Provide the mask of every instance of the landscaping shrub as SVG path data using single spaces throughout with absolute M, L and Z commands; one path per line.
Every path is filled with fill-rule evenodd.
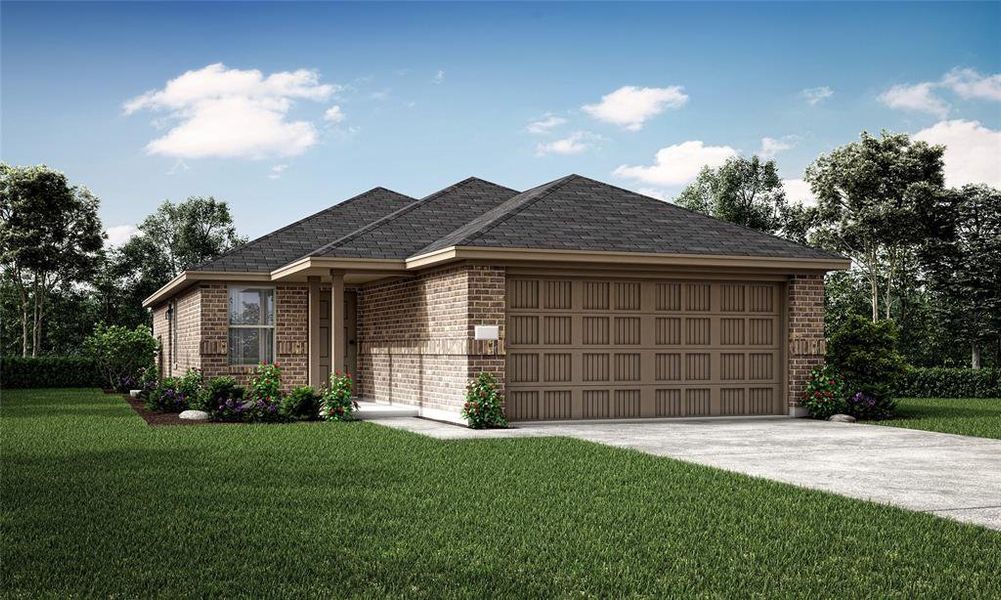
M 88 356 L 45 356 L 41 357 L 3 357 L 0 363 L 0 386 L 6 389 L 21 388 L 69 387 L 99 387 L 106 384 L 98 369 L 94 359 Z
M 353 412 L 359 408 L 353 396 L 353 380 L 349 373 L 334 372 L 330 377 L 330 387 L 323 395 L 319 414 L 321 418 L 334 421 L 344 421 L 353 419 Z
M 134 329 L 121 326 L 98 324 L 91 335 L 84 340 L 84 348 L 94 360 L 107 385 L 119 391 L 127 391 L 128 378 L 136 379 L 148 368 L 154 366 L 158 345 L 146 326 L 139 326 Z
M 278 399 L 281 394 L 281 366 L 277 363 L 262 363 L 256 367 L 249 381 L 248 396 L 252 399 Z
M 235 378 L 228 376 L 219 376 L 211 379 L 203 385 L 194 400 L 190 403 L 190 407 L 213 414 L 222 408 L 227 400 L 242 400 L 244 391 Z
M 896 388 L 896 397 L 941 398 L 1001 398 L 1001 369 L 938 368 L 911 368 L 906 370 Z
M 469 427 L 476 429 L 507 427 L 507 423 L 503 410 L 503 396 L 498 392 L 496 378 L 490 373 L 482 372 L 467 385 L 466 398 L 461 414 L 467 420 Z
M 180 412 L 189 408 L 192 402 L 196 402 L 202 386 L 202 375 L 198 370 L 190 369 L 183 377 L 168 377 L 161 380 L 149 394 L 145 402 L 146 408 L 153 411 L 164 412 Z
M 826 419 L 832 415 L 846 412 L 847 406 L 844 391 L 844 383 L 841 377 L 831 365 L 823 365 L 814 368 L 811 372 L 806 388 L 801 399 L 801 403 L 809 412 L 811 417 L 819 419 Z
M 145 369 L 137 376 L 127 376 L 122 380 L 121 387 L 126 391 L 138 390 L 140 398 L 146 399 L 159 382 L 158 374 L 155 366 L 150 366 Z
M 292 389 L 290 393 L 282 398 L 280 405 L 280 412 L 286 418 L 293 421 L 302 420 L 314 420 L 318 418 L 321 405 L 321 395 L 309 386 L 301 386 Z
M 903 358 L 896 349 L 897 337 L 896 325 L 891 321 L 881 321 L 874 323 L 860 316 L 852 316 L 831 337 L 828 344 L 827 361 L 843 376 L 847 396 L 852 399 L 858 392 L 871 397 L 878 407 L 874 413 L 892 415 L 894 407 L 893 394 L 906 366 Z M 851 415 L 852 404 L 847 407 Z
M 857 392 L 846 400 L 846 413 L 851 415 L 860 420 L 877 420 L 888 419 L 894 416 L 895 402 L 891 402 L 881 401 L 869 394 L 862 392 Z

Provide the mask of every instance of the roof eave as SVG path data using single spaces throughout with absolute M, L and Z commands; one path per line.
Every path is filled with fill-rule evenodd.
M 342 257 L 307 256 L 271 271 L 270 276 L 271 281 L 301 279 L 313 275 L 327 275 L 332 271 L 359 271 L 383 273 L 402 272 L 406 270 L 406 261 L 395 259 L 350 258 Z
M 264 281 L 270 281 L 270 274 L 263 272 L 201 271 L 184 271 L 144 300 L 141 306 L 148 308 L 155 306 L 200 281 L 247 281 L 251 282 Z
M 607 263 L 612 264 L 627 262 L 632 265 L 651 266 L 689 266 L 715 268 L 749 267 L 791 272 L 847 270 L 851 264 L 850 260 L 842 258 L 800 258 L 723 255 L 677 254 L 611 251 L 595 251 L 453 246 L 408 258 L 406 264 L 407 270 L 425 268 L 460 260 L 487 260 L 509 262 Z

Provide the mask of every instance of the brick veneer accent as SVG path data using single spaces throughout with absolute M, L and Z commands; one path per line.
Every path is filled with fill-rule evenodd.
M 462 407 L 467 380 L 482 370 L 492 372 L 503 383 L 505 362 L 503 354 L 505 299 L 505 274 L 503 268 L 477 265 L 462 265 L 422 274 L 410 279 L 371 284 L 358 289 L 358 395 L 363 398 L 419 406 L 428 409 L 457 413 Z M 500 339 L 493 343 L 472 340 L 475 325 L 499 325 Z
M 229 324 L 229 285 L 220 283 L 202 285 L 176 297 L 175 320 L 178 329 L 177 360 L 171 365 L 170 338 L 166 314 L 167 304 L 156 307 L 153 312 L 153 335 L 162 341 L 163 375 L 183 375 L 189 368 L 200 369 L 206 378 L 230 375 L 245 383 L 254 366 L 233 366 L 229 364 L 228 352 Z M 308 285 L 277 285 L 276 290 L 276 360 L 283 367 L 283 382 L 285 389 L 306 384 L 308 379 Z
M 790 278 L 787 289 L 788 331 L 788 363 L 787 370 L 788 402 L 790 407 L 797 407 L 812 368 L 823 363 L 826 350 L 824 334 L 824 275 L 797 275 Z

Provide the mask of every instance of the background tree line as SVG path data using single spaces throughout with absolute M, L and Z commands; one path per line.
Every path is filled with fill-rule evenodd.
M 149 312 L 141 306 L 143 300 L 186 268 L 205 262 L 246 241 L 237 235 L 226 203 L 210 197 L 191 197 L 179 203 L 165 201 L 138 225 L 138 233 L 119 247 L 106 247 L 104 229 L 98 215 L 99 199 L 83 186 L 72 185 L 64 175 L 45 166 L 20 167 L 0 163 L 0 352 L 5 356 L 75 355 L 81 353 L 83 340 L 99 322 L 132 327 L 150 322 Z
M 806 170 L 805 178 L 818 202 L 813 207 L 788 202 L 774 160 L 735 156 L 718 168 L 706 168 L 674 201 L 681 206 L 797 242 L 818 246 L 849 257 L 853 263 L 851 271 L 828 274 L 826 289 L 828 335 L 833 334 L 856 316 L 896 322 L 899 350 L 913 366 L 1001 366 L 1001 192 L 982 184 L 947 189 L 943 174 L 943 147 L 912 140 L 905 134 L 883 133 L 877 137 L 863 132 L 859 139 L 818 157 Z M 133 327 L 150 321 L 141 301 L 186 268 L 205 262 L 246 241 L 235 232 L 228 205 L 211 197 L 191 197 L 180 203 L 165 202 L 138 226 L 138 233 L 119 248 L 107 248 L 98 214 L 99 200 L 84 187 L 71 185 L 64 175 L 47 168 L 0 165 L 0 350 L 5 355 L 77 355 L 84 337 L 99 322 Z

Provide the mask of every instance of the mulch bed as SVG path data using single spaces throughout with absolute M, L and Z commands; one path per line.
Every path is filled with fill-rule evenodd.
M 143 399 L 133 398 L 126 394 L 122 396 L 126 401 L 140 417 L 144 419 L 149 426 L 192 425 L 218 424 L 211 421 L 200 421 L 184 420 L 180 419 L 178 413 L 163 413 L 151 411 L 145 408 Z

